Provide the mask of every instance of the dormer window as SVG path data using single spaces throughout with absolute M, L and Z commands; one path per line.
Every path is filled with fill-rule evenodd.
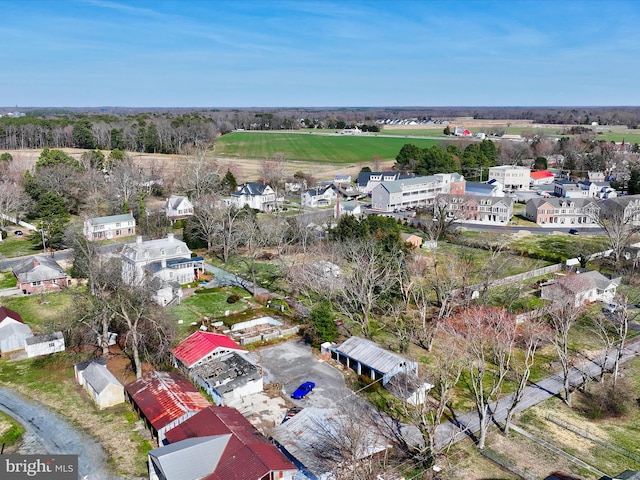
M 163 256 L 167 255 L 166 254 L 165 249 L 161 249 L 160 251 L 160 255 Z
M 176 249 L 176 251 L 178 254 L 182 253 L 182 250 L 180 246 L 179 245 Z

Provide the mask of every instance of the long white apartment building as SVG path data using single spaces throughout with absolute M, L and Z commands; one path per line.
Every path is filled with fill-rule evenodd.
M 443 193 L 461 195 L 465 193 L 465 180 L 462 175 L 455 173 L 447 173 L 428 176 L 423 176 L 383 182 L 376 186 L 372 192 L 372 209 L 384 212 L 391 212 L 405 209 L 409 207 L 413 208 L 426 206 L 434 203 L 436 196 Z

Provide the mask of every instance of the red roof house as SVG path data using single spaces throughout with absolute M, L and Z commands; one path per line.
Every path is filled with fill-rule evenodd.
M 534 186 L 537 185 L 549 184 L 553 183 L 554 179 L 554 174 L 545 170 L 539 170 L 537 171 L 532 171 L 530 174 L 530 185 Z
M 224 335 L 200 331 L 196 331 L 176 347 L 172 352 L 175 359 L 175 366 L 182 364 L 184 367 L 189 368 L 209 360 L 220 354 L 232 352 L 243 352 L 246 350 L 240 346 L 228 337 Z
M 203 410 L 174 428 L 166 432 L 166 440 L 171 444 L 149 452 L 150 479 L 172 480 L 179 478 L 203 478 L 209 480 L 259 480 L 265 478 L 293 479 L 298 469 L 291 462 L 235 409 L 228 407 L 211 407 Z M 193 454 L 197 449 L 200 455 Z
M 210 405 L 208 401 L 190 382 L 177 372 L 164 372 L 154 371 L 125 386 L 128 398 L 140 416 L 146 423 L 161 445 L 164 439 L 164 433 Z
M 0 326 L 4 326 L 13 323 L 24 323 L 19 313 L 18 313 L 3 306 L 0 306 Z

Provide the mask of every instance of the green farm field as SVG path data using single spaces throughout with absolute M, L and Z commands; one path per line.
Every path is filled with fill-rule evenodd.
M 340 165 L 371 161 L 375 157 L 385 160 L 394 159 L 405 143 L 411 143 L 421 148 L 426 148 L 438 143 L 438 140 L 427 139 L 403 138 L 368 135 L 369 136 L 333 135 L 310 133 L 274 133 L 234 132 L 218 138 L 215 148 L 216 155 L 220 158 L 273 158 L 276 153 L 282 153 L 288 161 L 298 161 L 335 164 Z

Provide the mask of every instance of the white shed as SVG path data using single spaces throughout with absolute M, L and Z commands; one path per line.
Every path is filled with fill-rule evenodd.
M 26 339 L 25 350 L 28 358 L 31 358 L 63 351 L 65 350 L 65 342 L 62 332 L 56 332 L 48 334 L 35 336 Z
M 82 380 L 78 379 L 95 402 L 99 409 L 103 409 L 124 402 L 124 387 L 102 363 L 92 362 L 84 369 L 78 373 Z

